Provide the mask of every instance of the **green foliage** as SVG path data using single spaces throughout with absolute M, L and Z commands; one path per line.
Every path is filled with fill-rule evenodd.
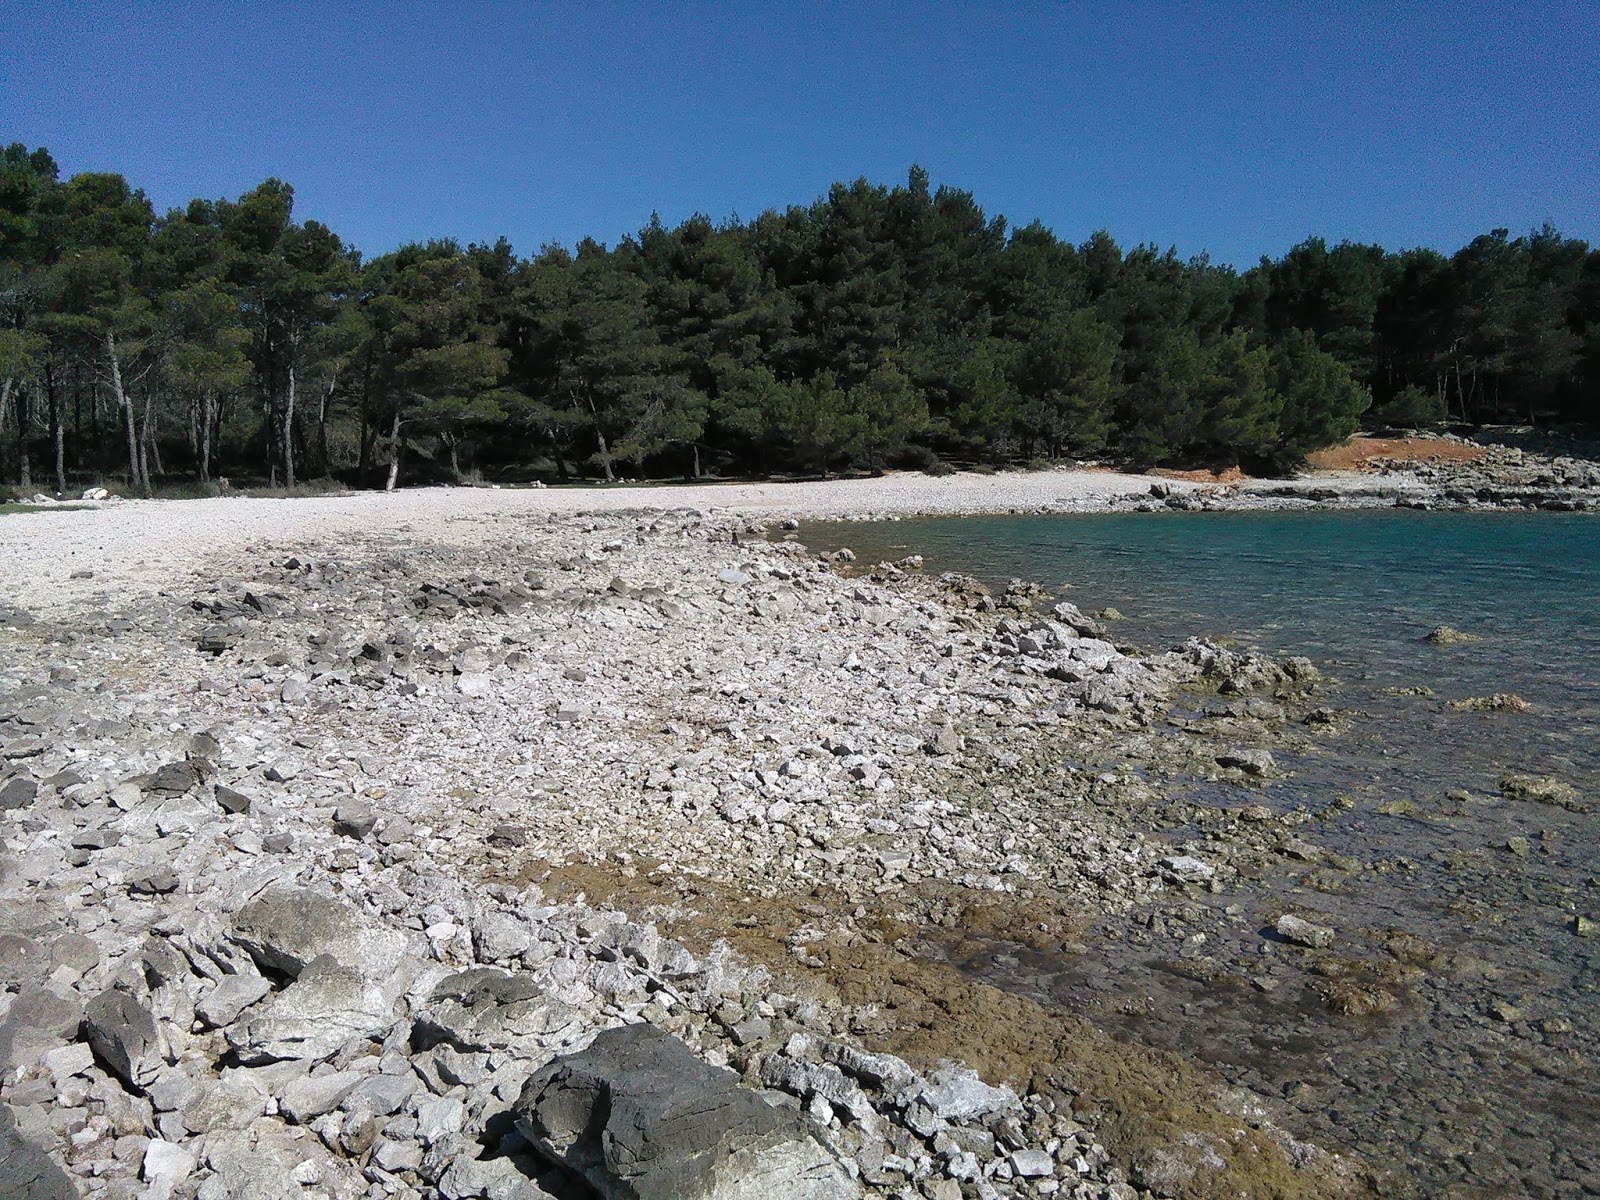
M 1404 428 L 1417 428 L 1436 424 L 1445 418 L 1445 406 L 1443 394 L 1415 385 L 1409 385 L 1384 404 L 1373 408 L 1370 415 L 1377 425 Z
M 161 216 L 121 175 L 88 172 L 62 180 L 48 152 L 13 144 L 0 151 L 0 378 L 13 405 L 1 464 L 19 476 L 52 441 L 91 471 L 125 471 L 135 490 L 152 491 L 208 468 L 296 487 L 303 472 L 377 482 L 373 467 L 431 453 L 441 478 L 483 471 L 677 475 L 705 470 L 815 472 L 950 460 L 987 466 L 1096 456 L 1136 463 L 1190 460 L 1290 463 L 1372 421 L 1598 420 L 1600 409 L 1600 252 L 1546 228 L 1518 238 L 1496 229 L 1451 254 L 1310 239 L 1244 273 L 1151 244 L 1123 248 L 1104 230 L 1075 245 L 1036 222 L 1013 229 L 960 189 L 934 185 L 919 167 L 899 186 L 840 182 L 815 202 L 719 223 L 699 214 L 670 229 L 657 219 L 611 248 L 589 240 L 520 257 L 507 242 L 414 244 L 364 263 L 330 228 L 296 216 L 294 189 L 272 178 L 234 199 L 197 200 Z
M 1270 350 L 1271 384 L 1280 405 L 1276 438 L 1272 450 L 1278 455 L 1297 460 L 1312 451 L 1344 440 L 1357 430 L 1361 415 L 1372 403 L 1367 387 L 1356 382 L 1346 364 L 1319 348 L 1313 335 L 1301 330 L 1291 330 Z

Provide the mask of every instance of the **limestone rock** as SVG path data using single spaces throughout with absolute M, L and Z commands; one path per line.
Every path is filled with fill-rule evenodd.
M 1310 948 L 1323 949 L 1330 947 L 1336 938 L 1333 929 L 1318 925 L 1294 914 L 1285 914 L 1279 918 L 1275 924 L 1276 932 L 1287 941 Z
M 1015 1106 L 1019 1099 L 1009 1087 L 988 1087 L 971 1069 L 949 1066 L 934 1072 L 916 1098 L 938 1117 L 947 1120 L 964 1120 L 988 1115 Z
M 9 1108 L 0 1105 L 0 1175 L 6 1196 L 12 1200 L 77 1200 L 79 1194 L 70 1179 L 49 1157 L 45 1152 L 17 1132 Z
M 298 977 L 313 960 L 325 955 L 366 977 L 379 980 L 393 973 L 408 951 L 408 939 L 398 931 L 382 925 L 322 892 L 284 887 L 271 892 L 241 909 L 235 918 L 232 939 L 243 947 L 264 969 Z
M 126 989 L 113 987 L 99 994 L 86 1005 L 83 1026 L 86 1039 L 101 1061 L 128 1085 L 139 1091 L 153 1080 L 162 1065 L 160 1034 L 150 1008 Z
M 216 1028 L 231 1025 L 245 1009 L 257 1003 L 269 993 L 271 987 L 263 977 L 256 975 L 232 975 L 223 977 L 196 1005 L 196 1016 L 209 1027 Z
M 733 1073 L 705 1065 L 675 1039 L 647 1025 L 631 1025 L 602 1032 L 587 1051 L 555 1060 L 528 1080 L 513 1110 L 518 1129 L 539 1151 L 584 1179 L 606 1200 L 845 1200 L 861 1194 L 841 1164 L 806 1131 L 798 1114 L 772 1107 L 738 1084 Z
M 226 1038 L 244 1063 L 256 1063 L 287 1059 L 321 1059 L 331 1056 L 352 1039 L 382 1037 L 394 1023 L 394 1008 L 411 976 L 401 972 L 386 979 L 375 979 L 337 961 L 331 954 L 313 960 L 291 984 L 265 1005 L 226 1031 Z
M 554 1033 L 570 1025 L 577 1015 L 572 1008 L 551 996 L 528 975 L 514 975 L 492 968 L 473 968 L 444 979 L 435 988 L 414 1022 L 413 1039 L 419 1050 L 446 1043 L 464 1051 L 481 1051 L 512 1046 Z

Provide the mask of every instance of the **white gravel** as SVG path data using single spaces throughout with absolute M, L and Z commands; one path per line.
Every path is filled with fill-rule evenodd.
M 1083 507 L 1119 496 L 1143 494 L 1154 481 L 1183 492 L 1199 485 L 1111 471 L 1062 468 L 1037 472 L 961 473 L 940 477 L 901 472 L 879 478 L 782 483 L 533 488 L 424 488 L 285 499 L 233 497 L 176 501 L 128 501 L 0 516 L 0 600 L 40 614 L 113 603 L 224 574 L 238 553 L 261 543 L 280 543 L 287 551 L 308 538 L 393 531 L 413 534 L 420 543 L 473 544 L 485 538 L 484 523 L 521 515 L 686 507 L 771 517 L 824 518 L 1001 512 Z M 1368 488 L 1401 477 L 1340 474 L 1298 480 L 1343 490 Z M 1246 491 L 1275 486 L 1269 481 L 1245 486 Z M 71 577 L 92 570 L 92 578 Z
M 469 545 L 484 537 L 483 523 L 507 516 L 644 508 L 696 507 L 771 516 L 820 517 L 1025 510 L 1147 491 L 1150 478 L 1087 470 L 1055 470 L 1030 473 L 960 474 L 937 478 L 912 472 L 879 478 L 788 483 L 536 488 L 424 488 L 287 499 L 233 497 L 176 501 L 125 501 L 53 512 L 47 510 L 0 517 L 0 599 L 38 613 L 123 600 L 221 573 L 242 549 L 264 542 L 294 543 L 308 538 L 385 531 L 413 532 L 419 541 Z M 71 575 L 92 570 L 93 578 L 73 579 Z

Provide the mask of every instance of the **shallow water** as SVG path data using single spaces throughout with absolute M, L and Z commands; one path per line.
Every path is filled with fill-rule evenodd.
M 1497 781 L 1509 771 L 1556 776 L 1600 803 L 1600 520 L 1585 516 L 1393 512 L 994 517 L 812 526 L 801 535 L 812 546 L 850 545 L 865 563 L 922 553 L 928 571 L 958 570 L 998 584 L 1014 576 L 1060 586 L 1085 611 L 1113 605 L 1125 615 L 1115 636 L 1155 649 L 1198 633 L 1313 659 L 1333 680 L 1327 700 L 1358 715 L 1308 756 L 1280 760 L 1293 776 L 1263 789 L 1180 779 L 1177 793 L 1204 804 L 1334 812 L 1305 830 L 1307 839 L 1365 864 L 1340 891 L 1304 887 L 1305 864 L 1239 890 L 1189 901 L 1189 916 L 1105 922 L 1083 956 L 1041 956 L 1002 946 L 965 964 L 991 981 L 1065 1002 L 1121 1034 L 1182 1052 L 1283 1105 L 1294 1131 L 1392 1168 L 1385 1189 L 1399 1195 L 1600 1195 L 1600 940 L 1575 936 L 1574 914 L 1600 915 L 1600 815 L 1501 799 Z M 1331 1013 L 1298 960 L 1263 930 L 1289 906 L 1341 930 L 1340 952 L 1362 951 L 1380 961 L 1387 930 L 1419 936 L 1444 955 L 1417 981 L 1387 985 L 1404 1001 L 1397 1011 L 1359 1018 Z M 1456 713 L 1446 700 L 1512 691 L 1533 704 L 1528 713 Z M 1483 637 L 1469 646 L 1433 647 L 1422 636 L 1445 622 Z M 1384 688 L 1431 687 L 1434 696 L 1394 697 Z M 1507 845 L 1527 837 L 1526 855 Z

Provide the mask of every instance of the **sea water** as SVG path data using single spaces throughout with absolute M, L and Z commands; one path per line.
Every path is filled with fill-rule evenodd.
M 960 571 L 999 587 L 1015 577 L 1057 588 L 1086 612 L 1113 605 L 1125 618 L 1112 626 L 1116 638 L 1157 650 L 1197 634 L 1314 660 L 1329 678 L 1325 701 L 1346 713 L 1339 733 L 1285 762 L 1290 778 L 1262 789 L 1196 779 L 1173 785 L 1180 797 L 1225 808 L 1255 803 L 1334 813 L 1306 834 L 1364 866 L 1332 893 L 1297 886 L 1292 871 L 1213 898 L 1215 908 L 1243 902 L 1243 919 L 1219 919 L 1203 950 L 1209 960 L 1247 971 L 1275 914 L 1294 907 L 1341 930 L 1340 951 L 1378 955 L 1386 931 L 1402 930 L 1444 954 L 1396 1011 L 1357 1018 L 1328 1011 L 1309 976 L 1302 987 L 1222 989 L 1183 965 L 1183 954 L 1109 920 L 1083 955 L 984 954 L 965 965 L 991 982 L 1048 997 L 1089 1015 L 1119 1035 L 1180 1051 L 1280 1104 L 1294 1131 L 1391 1169 L 1394 1194 L 1600 1196 L 1600 939 L 1577 936 L 1577 915 L 1600 916 L 1600 815 L 1503 799 L 1498 782 L 1511 772 L 1557 777 L 1600 810 L 1600 519 L 1582 515 L 1392 511 L 972 517 L 808 527 L 801 537 L 816 547 L 850 545 L 863 564 L 923 554 L 927 572 Z M 1448 701 L 1511 692 L 1530 704 L 1525 712 L 1458 712 Z M 1430 645 L 1425 634 L 1444 623 L 1482 639 L 1459 646 Z

